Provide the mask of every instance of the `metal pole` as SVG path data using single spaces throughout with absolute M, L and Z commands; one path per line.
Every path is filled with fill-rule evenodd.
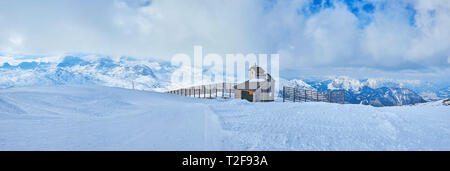
M 305 102 L 307 102 L 307 90 L 305 88 L 304 94 L 305 92 L 305 96 L 304 99 L 305 97 Z
M 329 98 L 330 103 L 332 103 L 332 92 L 333 94 L 332 90 L 330 93 L 330 98 L 329 96 L 330 100 Z
M 285 102 L 285 86 L 283 86 L 283 95 L 282 93 L 283 98 L 283 102 Z
M 317 103 L 319 100 L 319 91 L 315 92 L 317 93 L 316 96 L 317 94 L 316 99 Z
M 295 104 L 296 98 L 296 88 L 294 88 L 293 91 L 293 101 Z

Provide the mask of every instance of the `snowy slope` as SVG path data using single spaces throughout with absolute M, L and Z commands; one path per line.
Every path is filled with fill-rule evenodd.
M 196 103 L 171 95 L 140 91 L 134 91 L 116 88 L 76 86 L 63 86 L 59 87 L 17 88 L 0 91 L 0 150 L 194 150 L 221 149 L 220 138 L 222 134 L 217 118 L 204 104 Z
M 242 150 L 450 150 L 450 123 L 448 122 L 450 109 L 440 104 L 429 105 L 378 108 L 370 106 L 358 105 L 346 105 L 319 103 L 299 103 L 279 104 L 275 103 L 263 104 L 237 104 L 240 107 L 235 107 L 236 104 L 228 104 L 223 106 L 216 106 L 214 110 L 220 117 L 225 130 L 231 130 L 234 137 L 232 144 L 238 144 L 233 149 Z
M 218 100 L 196 99 L 174 95 L 96 86 L 53 86 L 49 87 L 13 88 L 0 90 L 0 150 L 450 150 L 450 108 L 438 102 L 410 106 L 378 108 L 362 105 L 346 105 L 322 103 L 251 103 L 239 100 Z

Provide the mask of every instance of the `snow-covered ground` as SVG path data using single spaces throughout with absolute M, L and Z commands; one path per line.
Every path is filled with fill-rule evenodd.
M 197 99 L 161 93 L 95 86 L 51 86 L 53 87 L 13 88 L 0 90 L 0 150 L 450 150 L 450 108 L 438 102 L 410 106 L 377 108 L 363 105 L 348 105 L 321 103 L 284 103 L 280 102 L 266 103 L 251 103 L 240 100 L 220 100 Z

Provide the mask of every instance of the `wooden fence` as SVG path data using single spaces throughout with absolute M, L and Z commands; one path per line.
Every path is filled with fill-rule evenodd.
M 219 83 L 217 84 L 212 84 L 206 85 L 194 86 L 187 88 L 183 88 L 169 91 L 166 93 L 172 94 L 176 94 L 178 95 L 191 97 L 198 98 L 219 98 L 217 97 L 226 98 L 230 98 L 234 97 L 234 86 L 237 84 L 231 83 Z
M 344 91 L 319 91 L 296 88 L 288 87 L 283 87 L 282 98 L 283 96 L 283 102 L 287 101 L 285 100 L 296 102 L 320 102 L 339 103 L 344 104 Z

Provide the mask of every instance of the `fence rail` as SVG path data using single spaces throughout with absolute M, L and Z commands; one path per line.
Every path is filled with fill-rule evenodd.
M 287 101 L 300 102 L 320 102 L 339 103 L 344 104 L 344 91 L 319 91 L 296 88 L 288 87 L 283 87 L 282 98 L 283 96 L 283 102 Z
M 220 83 L 218 84 L 211 84 L 207 85 L 193 86 L 188 88 L 184 88 L 168 91 L 167 92 L 167 93 L 172 94 L 176 94 L 178 95 L 191 97 L 198 98 L 230 98 L 234 97 L 234 86 L 237 84 L 231 83 Z
M 300 102 L 320 102 L 339 103 L 344 104 L 344 91 L 319 91 L 288 87 L 283 87 L 282 98 L 283 96 L 283 102 L 287 101 Z M 230 98 L 234 97 L 234 83 L 221 83 L 219 84 L 215 84 L 195 86 L 187 88 L 178 89 L 169 91 L 166 93 L 197 98 Z

